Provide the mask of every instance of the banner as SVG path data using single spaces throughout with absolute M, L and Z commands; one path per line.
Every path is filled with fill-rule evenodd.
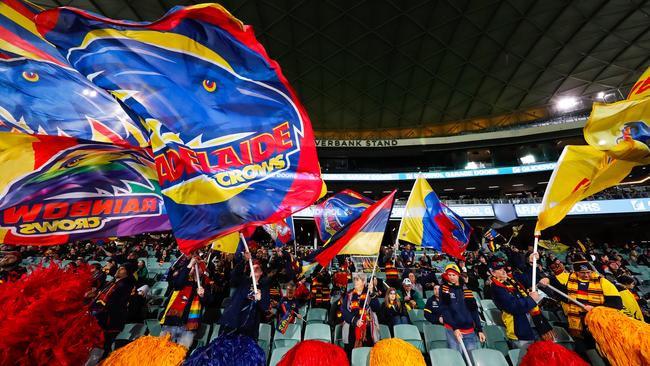
M 313 203 L 324 193 L 310 120 L 276 62 L 270 59 L 249 26 L 245 26 L 217 4 L 203 4 L 182 8 L 177 6 L 159 20 L 151 23 L 122 22 L 112 20 L 77 9 L 60 8 L 43 12 L 36 17 L 39 32 L 61 49 L 73 66 L 99 86 L 110 91 L 143 119 L 149 133 L 166 207 L 180 248 L 185 254 L 204 245 L 211 239 L 239 230 L 246 226 L 275 222 Z
M 350 189 L 347 189 L 335 194 L 316 206 L 314 208 L 314 219 L 320 239 L 326 241 L 339 230 L 349 223 L 357 219 L 365 209 L 374 203 L 374 201 Z
M 26 135 L 0 132 L 0 243 L 20 245 L 57 245 L 76 240 L 135 235 L 145 232 L 170 230 L 170 226 L 163 206 L 152 158 L 145 150 L 124 148 L 113 145 L 82 141 L 67 137 Z
M 37 31 L 32 19 L 38 10 L 18 0 L 0 0 L 0 96 L 0 132 L 12 132 L 60 136 L 71 136 L 82 139 L 144 147 L 148 145 L 147 139 L 136 122 L 128 116 L 120 105 L 110 94 L 94 85 L 85 77 L 71 67 L 54 46 L 45 41 Z
M 272 237 L 270 238 L 274 241 L 276 247 L 281 247 L 293 240 L 295 240 L 295 231 L 294 226 L 293 217 L 290 216 L 275 223 L 266 224 L 261 227 Z

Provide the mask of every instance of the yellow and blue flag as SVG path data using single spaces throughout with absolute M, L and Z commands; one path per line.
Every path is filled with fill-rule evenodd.
M 322 241 L 327 241 L 337 232 L 350 222 L 356 220 L 362 213 L 366 209 L 376 201 L 374 201 L 350 189 L 346 189 L 333 195 L 322 202 L 315 207 L 314 218 L 318 233 Z
M 33 19 L 39 10 L 31 4 L 17 0 L 0 0 L 0 96 L 0 132 L 8 132 L 60 136 L 69 136 L 86 140 L 143 147 L 148 146 L 148 140 L 137 122 L 129 116 L 117 101 L 108 93 L 95 85 L 73 68 L 54 46 L 44 40 L 38 32 Z
M 561 155 L 548 183 L 544 196 L 535 229 L 535 233 L 539 235 L 541 231 L 558 223 L 566 216 L 576 203 L 594 194 L 619 183 L 628 175 L 636 163 L 612 158 L 605 153 L 585 144 L 584 146 L 566 146 Z
M 386 226 L 389 220 L 396 192 L 394 191 L 388 195 L 367 208 L 356 220 L 350 223 L 334 234 L 326 244 L 308 256 L 308 261 L 317 262 L 324 267 L 328 265 L 335 256 L 340 254 L 361 255 L 376 255 L 379 251 L 383 238 Z
M 243 244 L 241 241 L 241 236 L 239 232 L 234 232 L 219 238 L 215 239 L 211 244 L 211 249 L 233 254 L 243 251 Z
M 275 244 L 275 247 L 281 247 L 293 240 L 295 240 L 295 232 L 293 218 L 294 217 L 290 216 L 277 222 L 263 225 L 262 228 L 268 233 Z
M 458 258 L 463 258 L 463 254 L 469 242 L 472 229 L 468 222 L 441 202 L 427 181 L 423 177 L 418 177 L 407 202 L 398 234 L 399 239 L 412 243 L 418 246 L 433 248 Z
M 185 254 L 201 247 L 214 238 L 252 226 L 276 222 L 310 205 L 322 196 L 324 185 L 321 178 L 312 128 L 306 112 L 276 62 L 269 58 L 263 47 L 256 39 L 251 27 L 245 25 L 218 4 L 202 4 L 188 7 L 175 7 L 156 22 L 146 23 L 113 20 L 75 8 L 58 8 L 40 13 L 35 17 L 39 32 L 50 42 L 56 45 L 75 68 L 101 88 L 109 91 L 140 117 L 147 129 L 166 206 L 179 247 Z

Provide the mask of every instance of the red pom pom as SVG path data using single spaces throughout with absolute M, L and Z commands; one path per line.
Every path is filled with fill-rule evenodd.
M 14 282 L 8 282 L 0 285 L 0 365 L 36 365 L 65 366 L 82 365 L 87 361 L 91 347 L 101 346 L 103 342 L 103 334 L 95 318 L 89 314 L 84 302 L 84 295 L 90 287 L 91 281 L 90 266 L 82 266 L 73 270 L 65 270 L 52 263 L 48 268 L 38 267 L 31 273 Z
M 329 365 L 344 366 L 349 365 L 349 361 L 345 352 L 342 348 L 333 344 L 315 340 L 307 340 L 298 343 L 285 354 L 276 366 L 331 366 Z
M 532 344 L 528 349 L 519 366 L 585 366 L 590 366 L 578 354 L 560 345 L 550 341 L 539 341 Z

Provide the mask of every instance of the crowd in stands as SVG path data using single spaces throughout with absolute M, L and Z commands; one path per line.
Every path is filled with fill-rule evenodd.
M 0 264 L 0 281 L 15 280 L 39 263 L 60 262 L 68 271 L 86 263 L 92 266 L 93 282 L 86 296 L 91 311 L 97 318 L 105 336 L 105 354 L 133 339 L 135 333 L 169 334 L 174 341 L 191 349 L 208 342 L 223 332 L 244 334 L 257 339 L 269 357 L 274 348 L 288 344 L 289 334 L 313 323 L 327 324 L 330 333 L 323 338 L 340 345 L 350 354 L 355 347 L 369 346 L 386 337 L 418 339 L 423 353 L 438 346 L 460 350 L 460 338 L 469 350 L 481 347 L 495 347 L 507 355 L 510 350 L 523 349 L 537 339 L 571 340 L 569 346 L 586 359 L 595 345 L 584 325 L 585 312 L 596 305 L 614 307 L 639 320 L 650 319 L 648 300 L 650 294 L 650 250 L 627 244 L 615 247 L 586 240 L 584 252 L 576 247 L 561 254 L 542 249 L 537 260 L 540 289 L 531 293 L 533 256 L 530 247 L 523 245 L 504 245 L 494 252 L 485 248 L 467 253 L 463 261 L 436 252 L 416 250 L 408 244 L 395 253 L 393 247 L 383 247 L 377 258 L 378 269 L 372 277 L 374 258 L 362 260 L 338 255 L 332 266 L 324 268 L 318 265 L 303 274 L 304 259 L 311 250 L 298 244 L 277 248 L 269 241 L 250 242 L 250 252 L 231 254 L 206 249 L 192 256 L 181 255 L 171 234 L 151 234 L 129 238 L 77 243 L 55 247 L 5 247 Z M 565 302 L 545 285 L 553 286 L 584 302 L 587 310 Z M 403 335 L 406 329 L 416 329 L 415 334 Z M 257 291 L 253 290 L 251 270 L 254 274 Z M 504 341 L 499 349 L 497 339 Z

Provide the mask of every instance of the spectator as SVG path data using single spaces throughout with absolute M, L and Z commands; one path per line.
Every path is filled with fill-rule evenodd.
M 113 342 L 118 334 L 123 328 L 126 322 L 127 312 L 127 304 L 135 283 L 133 276 L 135 269 L 129 263 L 118 267 L 115 273 L 114 279 L 105 286 L 97 295 L 91 306 L 91 313 L 96 317 L 98 322 L 104 333 L 104 353 L 103 357 L 105 357 L 111 352 Z
M 429 297 L 425 306 L 424 311 L 424 316 L 430 323 L 434 324 L 438 324 L 442 325 L 441 317 L 440 300 L 440 285 L 435 285 L 433 289 L 434 293 L 433 296 Z
M 402 282 L 402 289 L 399 293 L 400 297 L 404 302 L 404 305 L 407 310 L 416 309 L 423 309 L 425 304 L 421 295 L 417 291 L 413 290 L 412 283 L 409 278 L 405 278 Z
M 402 264 L 404 268 L 410 268 L 414 266 L 415 262 L 415 253 L 412 249 L 411 245 L 407 244 L 404 250 L 403 249 L 400 255 L 402 262 Z
M 139 260 L 137 264 L 137 268 L 136 274 L 138 282 L 138 284 L 142 284 L 146 281 L 148 274 L 148 270 L 144 261 L 145 260 Z
M 372 280 L 373 284 L 373 288 L 376 293 L 376 296 L 379 298 L 385 297 L 387 289 L 389 288 L 383 280 L 375 276 Z
M 631 276 L 623 275 L 618 278 L 619 285 L 618 283 L 617 287 L 622 300 L 623 306 L 623 312 L 627 315 L 637 320 L 644 321 L 644 316 L 642 312 L 638 301 L 639 297 L 635 290 L 634 292 L 635 282 Z
M 26 271 L 24 267 L 20 266 L 21 254 L 17 251 L 10 251 L 8 252 L 4 252 L 3 256 L 0 260 L 0 283 L 10 281 L 14 281 L 20 278 Z
M 543 340 L 552 341 L 554 338 L 552 328 L 542 314 L 537 304 L 541 299 L 539 294 L 535 291 L 527 293 L 525 287 L 518 281 L 508 275 L 504 268 L 504 264 L 500 262 L 495 262 L 490 266 L 490 271 L 492 275 L 492 297 L 496 306 L 502 311 L 502 318 L 506 326 L 506 335 L 513 348 L 523 348 L 528 346 L 541 336 Z M 536 334 L 529 322 L 529 315 L 535 326 Z
M 231 301 L 228 307 L 224 311 L 223 315 L 220 320 L 221 327 L 219 332 L 228 334 L 237 333 L 248 336 L 254 339 L 258 339 L 259 325 L 262 319 L 270 308 L 269 280 L 263 276 L 263 269 L 259 262 L 254 262 L 253 269 L 253 273 L 258 285 L 257 293 L 253 291 L 253 283 L 250 275 L 245 273 L 245 268 L 248 262 L 252 258 L 250 252 L 245 252 L 243 260 L 239 260 L 232 272 L 231 277 L 231 286 L 236 287 L 235 291 L 231 297 Z
M 174 292 L 173 292 L 168 305 L 160 322 L 162 326 L 161 334 L 169 334 L 172 341 L 180 344 L 188 348 L 192 346 L 193 341 L 196 331 L 200 326 L 202 307 L 211 302 L 212 296 L 210 288 L 206 282 L 207 278 L 204 274 L 200 257 L 194 255 L 188 265 L 182 268 L 177 275 L 172 278 Z M 197 267 L 199 268 L 198 273 L 200 277 L 201 286 L 199 286 L 197 278 Z
M 401 303 L 396 290 L 397 289 L 390 287 L 386 293 L 384 302 L 381 304 L 379 312 L 379 320 L 381 324 L 392 326 L 400 324 L 409 324 L 409 321 L 406 308 Z
M 356 273 L 353 277 L 354 288 L 347 293 L 341 304 L 341 311 L 344 322 L 342 330 L 342 337 L 344 341 L 346 351 L 350 356 L 353 348 L 364 347 L 372 347 L 375 342 L 379 341 L 379 329 L 376 311 L 379 307 L 378 302 L 372 290 L 372 283 L 366 287 L 366 275 L 363 273 Z M 366 300 L 368 295 L 371 299 Z
M 397 288 L 398 286 L 399 288 L 399 272 L 397 268 L 395 266 L 393 262 L 392 258 L 390 258 L 386 260 L 385 268 L 386 278 L 386 282 L 388 286 Z
M 461 338 L 468 352 L 480 347 L 479 342 L 483 343 L 486 339 L 483 332 L 478 311 L 478 306 L 471 291 L 464 286 L 460 281 L 460 270 L 456 264 L 449 264 L 445 269 L 443 276 L 445 283 L 441 286 L 440 295 L 440 306 L 444 326 L 447 328 L 447 339 L 449 348 L 462 352 L 460 345 Z

